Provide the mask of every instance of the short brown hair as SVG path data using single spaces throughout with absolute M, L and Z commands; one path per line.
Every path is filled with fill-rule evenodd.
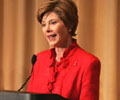
M 64 23 L 68 29 L 71 29 L 71 35 L 73 36 L 77 35 L 75 33 L 78 23 L 78 13 L 77 8 L 75 4 L 72 0 L 49 0 L 47 1 L 41 5 L 41 7 L 39 8 L 37 17 L 39 22 L 41 23 L 42 21 L 42 19 L 45 13 L 50 12 L 51 12 L 51 11 L 56 13 Z

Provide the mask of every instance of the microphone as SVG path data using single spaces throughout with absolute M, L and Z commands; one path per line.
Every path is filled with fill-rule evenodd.
M 31 60 L 32 66 L 32 70 L 30 75 L 23 84 L 17 91 L 20 92 L 22 88 L 23 90 L 24 87 L 27 83 L 31 76 L 33 71 L 33 67 L 37 59 L 37 56 L 35 55 L 33 55 Z
M 32 65 L 34 65 L 36 61 L 37 57 L 38 56 L 34 55 L 32 57 L 31 63 L 32 61 Z

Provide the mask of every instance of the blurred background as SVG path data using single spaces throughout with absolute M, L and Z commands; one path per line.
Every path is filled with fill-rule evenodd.
M 31 63 L 31 59 L 32 55 L 44 50 L 49 49 L 49 46 L 47 42 L 42 33 L 40 24 L 37 21 L 37 11 L 40 6 L 40 4 L 47 0 L 0 0 L 0 91 L 7 90 L 13 91 L 17 91 L 29 75 L 31 71 L 32 66 Z M 74 0 L 78 8 L 79 18 L 79 24 L 76 33 L 78 34 L 76 38 L 79 45 L 87 51 L 93 54 L 99 58 L 101 62 L 101 66 L 100 87 L 100 100 L 120 100 L 120 0 Z M 26 92 L 27 86 L 22 90 Z

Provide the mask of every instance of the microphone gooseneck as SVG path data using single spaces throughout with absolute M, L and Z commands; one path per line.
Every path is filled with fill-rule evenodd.
M 33 71 L 33 67 L 37 59 L 37 56 L 35 55 L 33 55 L 31 60 L 32 64 L 32 70 L 30 75 L 23 84 L 18 90 L 19 93 L 21 90 L 21 89 L 25 88 L 24 87 L 27 83 L 31 76 Z

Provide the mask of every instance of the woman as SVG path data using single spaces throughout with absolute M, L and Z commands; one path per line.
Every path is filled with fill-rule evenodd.
M 40 23 L 42 27 L 43 32 L 49 44 L 52 48 L 52 49 L 44 51 L 41 52 L 37 54 L 37 60 L 34 66 L 34 68 L 30 81 L 28 85 L 28 92 L 39 93 L 51 93 L 58 94 L 70 100 L 98 100 L 99 98 L 99 86 L 100 68 L 100 64 L 99 59 L 92 55 L 93 54 L 88 53 L 78 46 L 75 39 L 73 39 L 73 36 L 75 36 L 75 32 L 78 24 L 78 17 L 76 5 L 74 4 L 72 0 L 49 0 L 43 4 L 40 8 L 38 12 L 38 20 Z

